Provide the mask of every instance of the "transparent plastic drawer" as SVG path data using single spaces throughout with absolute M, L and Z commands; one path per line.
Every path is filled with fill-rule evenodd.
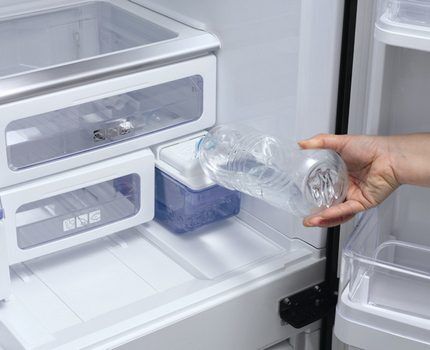
M 152 219 L 154 214 L 154 156 L 148 149 L 140 151 L 55 175 L 21 185 L 14 186 L 0 191 L 0 197 L 4 214 L 4 221 L 10 264 L 30 259 L 99 238 L 143 223 Z
M 87 151 L 145 135 L 200 119 L 203 112 L 203 79 L 200 74 L 160 84 L 97 100 L 12 121 L 6 127 L 6 136 L 7 158 L 10 169 L 17 170 L 77 154 Z
M 341 282 L 343 287 L 347 287 L 348 298 L 354 304 L 371 309 L 395 312 L 400 315 L 407 315 L 430 319 L 430 305 L 427 300 L 430 293 L 430 247 L 398 240 L 394 232 L 387 232 L 381 228 L 378 219 L 377 210 L 371 210 L 361 216 L 352 236 L 344 250 Z
M 0 76 L 4 76 L 101 55 L 175 38 L 178 34 L 112 4 L 104 1 L 93 1 L 23 15 L 9 19 L 0 20 L 0 44 L 2 51 L 0 58 Z
M 26 249 L 71 235 L 127 218 L 136 214 L 140 208 L 140 177 L 136 174 L 130 174 L 90 186 L 22 205 L 16 212 L 17 240 L 19 248 Z
M 66 89 L 12 103 L 0 104 L 0 184 L 0 188 L 22 183 L 132 152 L 157 144 L 199 131 L 214 124 L 216 116 L 216 57 L 210 55 L 152 69 L 136 72 Z
M 0 44 L 2 51 L 0 58 L 0 102 L 22 99 L 34 94 L 40 94 L 42 90 L 57 90 L 59 84 L 63 87 L 84 80 L 88 82 L 114 74 L 124 74 L 128 71 L 163 65 L 181 61 L 185 58 L 191 58 L 211 53 L 219 48 L 219 42 L 216 37 L 202 30 L 198 30 L 159 14 L 129 0 L 113 0 L 69 1 L 45 0 L 43 1 L 20 1 L 14 4 L 12 0 L 0 7 Z

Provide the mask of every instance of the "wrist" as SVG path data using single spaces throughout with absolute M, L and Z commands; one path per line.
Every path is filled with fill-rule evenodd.
M 403 184 L 407 183 L 407 173 L 405 173 L 405 164 L 406 160 L 401 148 L 400 143 L 401 143 L 397 136 L 388 136 L 387 139 L 387 156 L 389 160 L 389 167 L 390 167 L 396 182 L 399 186 Z
M 430 142 L 430 134 L 410 134 L 408 135 L 402 135 L 392 136 L 388 138 L 389 154 L 391 161 L 391 166 L 394 172 L 396 178 L 399 184 L 407 184 L 425 186 L 430 186 L 430 164 L 429 160 Z

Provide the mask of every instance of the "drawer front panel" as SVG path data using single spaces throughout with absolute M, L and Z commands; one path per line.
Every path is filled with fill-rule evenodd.
M 0 105 L 0 188 L 9 186 L 61 172 L 134 151 L 210 127 L 215 123 L 216 107 L 216 60 L 214 56 L 206 56 L 146 71 L 130 74 L 16 102 Z
M 26 249 L 82 232 L 130 217 L 137 214 L 140 208 L 140 177 L 136 174 L 130 174 L 87 187 L 22 205 L 16 212 L 17 240 L 19 248 Z
M 203 78 L 199 75 L 188 77 L 122 94 L 100 99 L 82 104 L 13 121 L 6 128 L 6 143 L 9 167 L 13 170 L 17 170 L 108 145 L 135 137 L 141 136 L 192 121 L 201 117 L 203 110 Z
M 154 156 L 149 150 L 143 150 L 109 160 L 48 177 L 22 185 L 15 186 L 0 192 L 4 213 L 4 223 L 6 230 L 6 242 L 9 253 L 9 264 L 27 260 L 92 240 L 150 221 L 154 214 Z

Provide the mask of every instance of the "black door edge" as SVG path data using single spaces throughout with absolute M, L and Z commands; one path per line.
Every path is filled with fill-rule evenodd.
M 346 134 L 348 131 L 348 127 L 350 100 L 354 50 L 356 19 L 358 0 L 345 0 L 344 7 L 342 37 L 338 89 L 335 134 Z M 329 228 L 327 234 L 327 245 L 325 278 L 329 291 L 334 295 L 338 295 L 339 281 L 337 276 L 339 251 L 340 225 L 336 227 Z M 320 350 L 328 350 L 332 348 L 332 339 L 335 316 L 335 306 L 322 321 L 320 344 Z

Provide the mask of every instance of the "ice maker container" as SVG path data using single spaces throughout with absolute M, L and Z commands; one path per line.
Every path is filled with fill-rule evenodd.
M 155 182 L 155 219 L 169 230 L 175 233 L 184 233 L 192 231 L 211 223 L 226 219 L 239 213 L 241 200 L 239 192 L 229 190 L 217 185 L 205 175 L 197 158 L 197 146 L 206 132 L 199 133 L 158 145 L 154 149 L 156 159 Z
M 238 214 L 240 210 L 240 195 L 238 192 L 229 190 L 217 185 L 207 188 L 199 190 L 194 190 L 181 183 L 157 168 L 155 174 L 155 219 L 174 233 L 185 233 L 217 221 L 223 220 Z

